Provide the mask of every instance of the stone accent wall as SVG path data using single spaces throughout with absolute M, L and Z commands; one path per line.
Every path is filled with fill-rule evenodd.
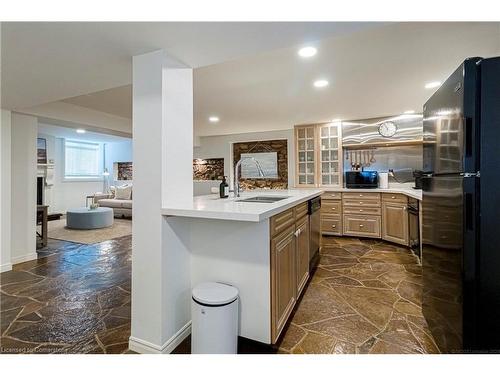
M 224 175 L 224 158 L 215 158 L 211 159 L 193 159 L 193 180 L 222 180 Z
M 277 152 L 278 166 L 278 179 L 240 179 L 240 186 L 244 189 L 248 190 L 255 189 L 288 189 L 288 153 L 287 140 L 270 140 L 268 141 L 258 141 L 233 143 L 233 168 L 240 159 L 242 153 Z

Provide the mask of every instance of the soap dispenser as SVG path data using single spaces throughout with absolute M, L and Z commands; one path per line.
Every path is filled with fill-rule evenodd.
M 226 176 L 224 176 L 222 181 L 219 186 L 219 190 L 220 198 L 228 198 L 229 194 L 229 186 L 227 182 L 226 181 Z

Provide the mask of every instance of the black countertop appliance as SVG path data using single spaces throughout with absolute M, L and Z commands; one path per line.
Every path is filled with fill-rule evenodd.
M 346 171 L 345 176 L 346 188 L 378 188 L 378 172 L 374 171 Z

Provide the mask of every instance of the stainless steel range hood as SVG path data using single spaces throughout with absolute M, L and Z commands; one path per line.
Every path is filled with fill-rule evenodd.
M 385 147 L 416 144 L 422 143 L 423 117 L 421 114 L 413 114 L 409 115 L 404 115 L 349 121 L 342 121 L 342 142 L 344 148 L 356 148 Z M 396 127 L 396 133 L 390 137 L 384 137 L 379 132 L 379 127 L 384 123 L 393 123 Z

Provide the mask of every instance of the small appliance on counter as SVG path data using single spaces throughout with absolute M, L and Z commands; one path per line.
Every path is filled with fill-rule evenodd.
M 379 175 L 379 188 L 383 189 L 387 189 L 389 187 L 388 183 L 388 179 L 389 173 L 387 172 L 380 172 Z
M 424 172 L 419 170 L 415 170 L 413 173 L 415 184 L 414 188 L 417 189 L 422 189 L 423 187 L 423 181 L 422 179 L 424 175 Z
M 378 171 L 346 171 L 345 176 L 346 188 L 378 188 Z

